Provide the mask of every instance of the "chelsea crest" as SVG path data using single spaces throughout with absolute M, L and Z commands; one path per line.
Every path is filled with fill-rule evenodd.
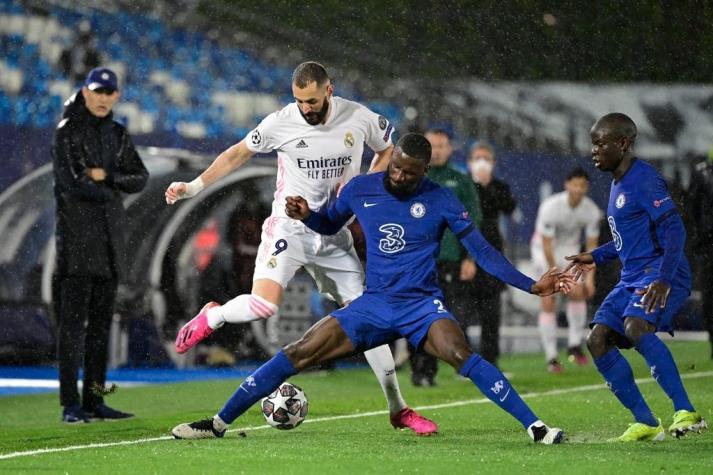
M 421 218 L 425 215 L 426 211 L 426 210 L 425 206 L 421 203 L 419 202 L 415 202 L 417 203 L 412 204 L 410 208 L 410 212 L 413 217 L 416 218 Z
M 615 201 L 615 205 L 617 209 L 621 209 L 625 204 L 626 203 L 626 199 L 624 193 L 620 193 L 617 197 Z

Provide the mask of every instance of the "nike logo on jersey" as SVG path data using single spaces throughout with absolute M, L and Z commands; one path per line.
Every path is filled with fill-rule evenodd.
M 500 402 L 504 402 L 508 396 L 510 392 L 510 388 L 509 387 L 505 395 L 501 398 L 500 397 Z
M 378 205 L 380 203 L 372 203 L 364 202 L 363 205 L 366 209 L 367 208 Z
M 308 146 L 305 142 L 304 140 L 300 140 L 296 146 L 296 148 L 308 148 Z

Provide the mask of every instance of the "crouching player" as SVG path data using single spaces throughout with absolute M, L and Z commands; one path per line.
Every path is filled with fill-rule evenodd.
M 443 233 L 448 226 L 485 271 L 520 289 L 541 296 L 569 290 L 574 282 L 571 276 L 550 270 L 536 282 L 516 270 L 474 227 L 464 207 L 451 192 L 424 177 L 431 155 L 431 146 L 423 135 L 407 134 L 399 140 L 386 172 L 354 177 L 343 189 L 338 199 L 324 212 L 311 211 L 303 197 L 287 197 L 286 213 L 319 233 L 328 234 L 336 232 L 354 215 L 359 219 L 367 241 L 367 272 L 365 293 L 346 307 L 334 312 L 317 323 L 298 341 L 288 345 L 243 382 L 219 413 L 212 418 L 176 426 L 172 432 L 175 438 L 203 438 L 222 437 L 230 423 L 291 376 L 311 366 L 352 355 L 404 337 L 413 345 L 449 363 L 462 375 L 471 379 L 481 392 L 520 422 L 532 440 L 545 444 L 556 444 L 565 440 L 562 429 L 548 427 L 540 420 L 499 370 L 471 350 L 458 323 L 445 306 L 442 291 L 438 286 L 435 256 Z

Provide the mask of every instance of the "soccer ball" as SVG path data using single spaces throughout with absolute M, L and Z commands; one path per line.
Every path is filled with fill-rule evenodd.
M 284 382 L 272 393 L 261 401 L 261 406 L 262 412 L 268 424 L 280 430 L 290 430 L 300 425 L 304 420 L 307 415 L 308 409 L 308 402 L 305 394 L 300 387 Z

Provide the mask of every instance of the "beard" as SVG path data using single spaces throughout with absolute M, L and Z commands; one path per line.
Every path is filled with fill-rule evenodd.
M 310 125 L 314 126 L 323 123 L 328 111 L 330 103 L 329 104 L 329 100 L 326 96 L 322 107 L 319 111 L 315 112 L 309 112 L 305 114 L 300 109 L 300 113 L 306 122 Z
M 422 180 L 417 181 L 415 184 L 405 185 L 400 185 L 402 186 L 392 184 L 389 176 L 390 168 L 390 164 L 389 167 L 384 174 L 383 181 L 384 186 L 387 191 L 398 199 L 403 199 L 407 198 L 417 191 L 420 185 Z

